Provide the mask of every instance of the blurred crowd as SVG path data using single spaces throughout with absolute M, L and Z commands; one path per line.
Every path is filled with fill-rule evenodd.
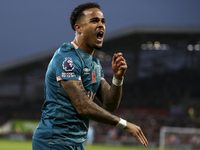
M 155 144 L 153 145 L 158 146 L 160 129 L 163 125 L 164 126 L 191 127 L 200 128 L 200 72 L 193 70 L 181 70 L 179 71 L 166 73 L 162 75 L 155 75 L 151 77 L 143 79 L 139 79 L 133 83 L 124 83 L 123 95 L 121 104 L 118 110 L 113 114 L 115 114 L 127 120 L 140 126 L 150 143 Z M 7 120 L 18 119 L 39 120 L 41 115 L 41 110 L 43 99 L 39 99 L 34 101 L 26 101 L 15 103 L 9 103 L 0 106 L 0 125 L 4 124 Z M 129 144 L 138 143 L 135 139 L 128 135 L 120 129 L 111 126 L 100 124 L 102 123 L 91 122 L 91 125 L 94 136 L 90 141 L 90 144 L 94 142 L 102 142 L 106 143 L 107 142 L 115 144 L 120 144 L 120 142 L 125 144 Z
M 200 117 L 198 117 L 194 119 L 192 118 L 188 115 L 182 115 L 184 114 L 178 115 L 173 115 L 167 112 L 164 113 L 163 110 L 157 110 L 154 111 L 146 109 L 137 111 L 134 111 L 134 109 L 121 109 L 120 111 L 115 113 L 117 115 L 128 120 L 129 121 L 141 127 L 145 135 L 150 143 L 154 145 L 151 146 L 158 146 L 159 143 L 160 129 L 162 126 L 183 127 L 199 128 L 200 126 Z M 93 122 L 93 126 L 95 131 L 95 141 L 98 142 L 104 142 L 102 143 L 108 142 L 110 143 L 115 142 L 123 144 L 138 144 L 136 140 L 132 137 L 131 136 L 126 134 L 122 129 L 114 128 L 112 126 L 108 126 L 100 123 Z M 120 113 L 123 112 L 125 113 Z

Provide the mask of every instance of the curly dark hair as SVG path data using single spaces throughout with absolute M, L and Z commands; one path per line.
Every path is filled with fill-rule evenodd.
M 75 8 L 74 9 L 71 14 L 70 19 L 71 26 L 74 31 L 75 31 L 75 27 L 74 27 L 77 21 L 78 20 L 83 16 L 83 12 L 84 10 L 92 8 L 96 8 L 100 9 L 100 5 L 96 3 L 85 3 L 80 5 L 79 5 Z

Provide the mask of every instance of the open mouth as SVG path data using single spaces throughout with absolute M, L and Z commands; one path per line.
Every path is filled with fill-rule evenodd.
M 97 34 L 97 39 L 98 41 L 102 41 L 103 39 L 104 32 L 103 31 L 99 31 Z

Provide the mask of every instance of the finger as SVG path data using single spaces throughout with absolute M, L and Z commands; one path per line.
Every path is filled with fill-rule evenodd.
M 145 146 L 147 145 L 145 143 L 141 136 L 137 135 L 136 137 L 141 144 Z
M 137 127 L 137 129 L 135 133 L 135 136 L 142 145 L 147 146 L 147 141 L 140 127 Z
M 120 51 L 118 54 L 117 52 L 117 57 L 119 57 L 123 55 Z
M 126 67 L 127 65 L 125 61 L 119 61 L 115 63 L 117 64 L 116 65 L 118 68 L 125 65 Z
M 119 70 L 123 71 L 122 72 L 123 75 L 127 69 L 127 66 L 125 65 L 121 66 L 120 66 Z
M 143 144 L 145 146 L 149 145 L 148 144 L 148 142 L 142 131 L 140 130 L 138 133 L 138 137 L 142 145 Z
M 143 145 L 144 145 L 144 143 L 142 139 L 139 135 L 140 134 L 136 134 L 135 136 L 138 141 Z
M 124 61 L 121 61 L 117 62 L 116 66 L 117 64 L 117 67 L 126 66 L 127 66 L 126 62 Z
M 116 62 L 122 61 L 126 61 L 125 60 L 123 56 L 119 56 L 118 58 L 117 56 Z
M 148 145 L 148 141 L 142 131 L 141 130 L 142 137 L 144 141 L 146 147 Z
M 117 58 L 117 54 L 115 54 L 114 53 L 112 62 L 115 63 Z

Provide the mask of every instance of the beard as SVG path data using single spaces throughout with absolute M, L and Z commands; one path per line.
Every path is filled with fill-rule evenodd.
M 93 46 L 95 50 L 101 50 L 102 49 L 102 45 L 100 46 L 95 45 Z
M 94 49 L 97 50 L 101 50 L 102 48 L 102 46 L 98 47 L 100 46 L 95 46 Z

